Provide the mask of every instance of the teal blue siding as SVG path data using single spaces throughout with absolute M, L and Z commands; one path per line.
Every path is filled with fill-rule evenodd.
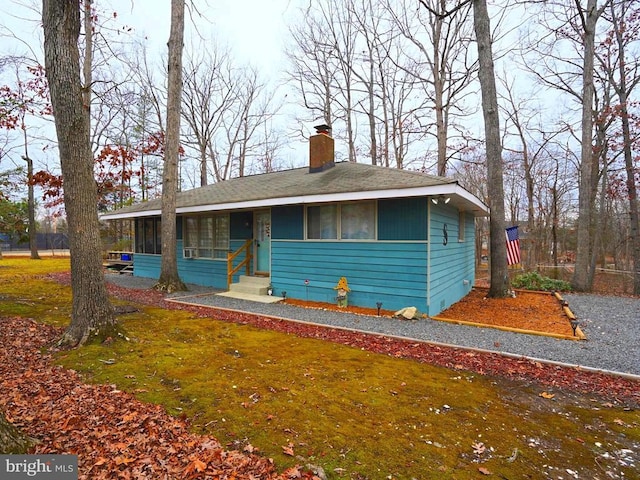
M 134 276 L 158 279 L 160 275 L 161 261 L 161 256 L 152 254 L 134 253 Z
M 272 208 L 271 281 L 277 296 L 287 291 L 287 297 L 335 303 L 335 287 L 341 277 L 346 277 L 350 287 L 349 304 L 373 308 L 381 301 L 383 309 L 394 310 L 413 305 L 421 312 L 434 316 L 462 298 L 472 289 L 475 276 L 475 227 L 473 214 L 465 214 L 463 241 L 459 240 L 459 212 L 453 205 L 434 205 L 425 198 L 378 200 L 378 241 L 304 241 L 304 206 L 300 205 Z M 227 260 L 185 259 L 182 253 L 182 234 L 177 243 L 179 275 L 184 282 L 226 289 Z M 253 212 L 230 212 L 230 249 L 235 252 L 253 233 Z M 136 254 L 134 258 L 134 274 L 138 276 L 159 278 L 161 255 Z M 445 246 L 443 241 L 445 224 L 448 238 Z
M 179 276 L 183 282 L 188 283 L 212 287 L 218 289 L 227 289 L 227 260 L 200 259 L 188 259 L 183 257 L 182 249 L 183 245 L 182 240 L 177 241 L 177 260 Z M 153 278 L 157 279 L 160 275 L 161 265 L 161 255 L 155 255 L 135 254 L 134 259 L 134 275 L 144 277 Z M 231 248 L 236 249 L 242 245 L 243 241 L 231 241 Z M 239 256 L 237 261 L 242 260 Z M 234 279 L 237 280 L 237 274 Z
M 275 207 L 271 209 L 272 235 L 272 239 L 278 239 L 301 240 L 304 238 L 304 207 L 301 205 L 293 205 L 295 206 Z
M 425 242 L 340 242 L 282 241 L 272 240 L 272 263 L 271 282 L 274 287 L 276 295 L 281 295 L 283 291 L 287 291 L 287 297 L 334 303 L 336 294 L 334 288 L 342 276 L 346 277 L 351 290 L 349 297 L 349 304 L 375 308 L 377 302 L 382 302 L 384 309 L 395 310 L 408 306 L 415 306 L 422 312 L 427 313 L 426 283 L 427 279 L 427 247 Z M 309 280 L 309 285 L 305 287 L 305 280 Z
M 426 241 L 427 237 L 427 199 L 423 197 L 415 198 L 387 199 L 378 201 L 378 240 Z
M 472 215 L 465 215 L 465 232 L 464 241 L 458 241 L 459 221 L 458 210 L 452 207 L 444 206 L 431 206 L 431 215 L 430 276 L 429 309 L 430 315 L 436 315 L 459 300 L 469 292 L 473 286 L 475 275 L 475 266 L 474 257 L 475 251 L 473 227 L 474 223 Z M 444 246 L 444 228 L 446 224 L 448 241 Z

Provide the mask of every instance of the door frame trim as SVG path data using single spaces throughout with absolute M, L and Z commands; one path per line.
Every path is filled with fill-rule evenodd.
M 267 213 L 269 216 L 269 221 L 271 225 L 271 208 L 264 208 L 253 211 L 254 233 L 254 265 L 253 267 L 254 275 L 259 276 L 270 276 L 271 272 L 271 234 L 269 240 L 269 249 L 267 253 L 268 257 L 268 262 L 269 270 L 267 271 L 258 270 L 258 216 L 262 213 Z

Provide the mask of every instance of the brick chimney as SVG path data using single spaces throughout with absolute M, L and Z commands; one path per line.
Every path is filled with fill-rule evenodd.
M 334 166 L 334 141 L 330 134 L 331 134 L 331 127 L 323 124 L 314 127 L 316 130 L 316 134 L 311 136 L 309 142 L 309 173 L 322 172 Z

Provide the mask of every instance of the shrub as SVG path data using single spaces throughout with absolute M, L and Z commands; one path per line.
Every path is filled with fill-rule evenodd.
M 537 272 L 529 272 L 516 276 L 511 283 L 512 287 L 529 290 L 552 291 L 571 291 L 572 289 L 570 283 L 562 280 L 553 279 L 542 275 Z

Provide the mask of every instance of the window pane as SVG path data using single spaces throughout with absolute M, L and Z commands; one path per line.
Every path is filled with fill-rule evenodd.
M 137 219 L 135 228 L 136 240 L 135 253 L 144 253 L 144 236 L 143 219 Z
M 156 232 L 155 239 L 155 249 L 154 253 L 157 254 L 161 254 L 162 252 L 162 245 L 161 236 L 162 234 L 161 221 L 159 218 L 155 223 L 155 228 Z
M 341 239 L 375 239 L 375 206 L 374 202 L 361 202 L 359 203 L 350 203 L 341 205 Z
M 307 208 L 307 238 L 312 239 L 337 239 L 337 206 L 333 205 L 326 206 L 315 206 Z
M 215 217 L 215 248 L 220 249 L 228 250 L 229 246 L 229 217 L 226 215 L 219 215 Z
M 185 248 L 193 248 L 197 247 L 197 239 L 198 223 L 196 217 L 186 217 L 184 227 L 184 239 L 183 243 Z
M 144 243 L 143 252 L 149 254 L 154 254 L 154 242 L 155 238 L 154 225 L 154 220 L 150 218 L 144 220 Z
M 213 217 L 198 217 L 198 229 L 197 234 L 198 258 L 212 258 L 213 234 Z

